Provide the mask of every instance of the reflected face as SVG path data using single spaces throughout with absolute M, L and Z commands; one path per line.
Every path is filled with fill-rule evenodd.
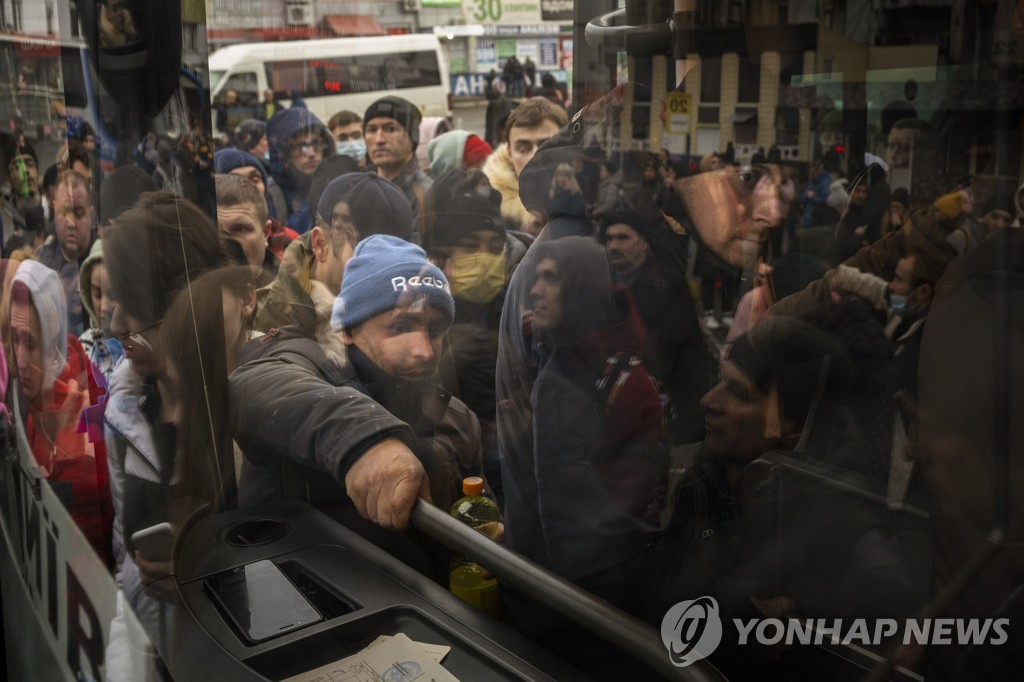
M 995 209 L 985 214 L 980 220 L 986 227 L 989 234 L 1010 227 L 1013 221 L 1013 216 L 1007 211 L 999 209 Z
M 850 204 L 857 206 L 863 205 L 867 199 L 868 189 L 866 183 L 862 182 L 853 187 L 849 195 Z
M 297 134 L 289 143 L 289 157 L 290 165 L 297 171 L 304 175 L 312 175 L 322 161 L 324 152 L 324 141 L 318 133 L 312 130 Z
M 894 294 L 908 296 L 915 290 L 913 272 L 915 261 L 915 256 L 910 257 L 902 258 L 898 261 L 893 278 L 889 285 L 890 290 Z
M 145 377 L 157 376 L 163 373 L 165 366 L 159 329 L 162 320 L 146 325 L 132 316 L 121 306 L 115 306 L 111 323 L 111 332 L 118 338 L 125 350 L 125 357 L 131 362 L 133 370 Z
M 794 194 L 794 184 L 781 167 L 772 164 L 738 168 L 732 166 L 676 180 L 674 187 L 687 208 L 701 242 L 719 258 L 732 267 L 752 270 L 771 236 L 771 230 L 779 226 L 787 213 Z
M 8 167 L 9 173 L 9 181 L 17 194 L 21 195 L 22 183 L 22 167 L 24 170 L 24 179 L 29 195 L 35 196 L 39 194 L 39 179 L 38 168 L 35 160 L 31 156 L 25 155 L 18 155 L 16 158 L 11 160 Z
M 530 128 L 515 126 L 510 129 L 508 144 L 510 155 L 517 177 L 534 156 L 541 145 L 561 130 L 554 121 L 546 120 L 536 127 Z
M 229 173 L 242 177 L 250 181 L 257 189 L 262 197 L 265 195 L 265 187 L 260 170 L 252 166 L 243 166 L 231 170 Z
M 109 283 L 105 266 L 102 261 L 94 265 L 90 273 L 90 292 L 93 309 L 99 319 L 102 328 L 109 328 L 113 311 L 113 301 L 110 295 Z
M 332 215 L 332 243 L 333 259 L 331 267 L 333 272 L 337 273 L 337 286 L 339 292 L 345 266 L 354 254 L 354 248 L 360 239 L 358 227 L 354 222 L 349 205 L 345 202 L 338 202 L 335 206 Z
M 96 149 L 96 140 L 94 136 L 90 134 L 85 136 L 82 140 L 83 146 L 87 151 L 92 152 Z
M 90 236 L 92 224 L 92 210 L 85 185 L 66 182 L 59 185 L 55 191 L 53 209 L 57 239 L 65 258 L 71 261 L 79 259 L 87 253 L 90 247 Z
M 10 329 L 17 374 L 19 383 L 26 398 L 31 401 L 38 399 L 42 393 L 43 377 L 43 355 L 40 324 L 37 312 L 31 304 L 26 301 L 13 300 L 10 309 Z
M 259 158 L 263 158 L 269 152 L 269 146 L 267 137 L 265 135 L 260 138 L 258 143 L 252 148 L 251 153 Z
M 530 292 L 533 309 L 533 322 L 534 328 L 553 329 L 557 328 L 562 320 L 561 278 L 556 261 L 546 257 L 537 265 L 535 282 Z
M 412 157 L 412 143 L 407 131 L 396 119 L 385 117 L 376 117 L 366 122 L 365 133 L 367 150 L 371 161 L 379 166 L 395 168 L 407 164 Z
M 916 134 L 915 130 L 907 128 L 900 129 L 894 128 L 890 131 L 887 142 L 887 160 L 890 167 L 905 167 L 909 166 L 914 144 L 914 139 Z
M 123 31 L 126 23 L 125 10 L 121 0 L 108 0 L 105 6 L 106 16 L 118 29 Z
M 752 381 L 733 363 L 725 360 L 721 366 L 722 379 L 701 399 L 701 405 L 708 411 L 705 419 L 706 435 L 703 446 L 714 456 L 727 458 L 732 464 L 745 465 L 778 445 L 778 441 L 764 437 L 766 398 Z
M 898 202 L 894 201 L 890 203 L 890 222 L 893 224 L 901 224 L 906 220 L 908 209 Z
M 609 226 L 606 231 L 606 249 L 611 267 L 618 272 L 631 272 L 642 264 L 646 259 L 649 246 L 647 241 L 634 229 L 630 226 L 622 223 L 618 223 Z
M 448 326 L 443 313 L 420 300 L 377 315 L 364 322 L 343 337 L 345 343 L 356 346 L 375 364 L 389 375 L 415 381 L 427 378 L 435 372 L 440 355 L 442 338 Z
M 218 227 L 222 233 L 239 243 L 246 258 L 246 262 L 253 268 L 258 268 L 262 266 L 266 253 L 266 232 L 264 226 L 260 225 L 254 209 L 247 205 L 239 205 L 230 207 L 217 207 L 217 219 Z

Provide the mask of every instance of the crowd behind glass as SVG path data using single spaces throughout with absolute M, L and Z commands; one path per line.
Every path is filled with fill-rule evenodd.
M 415 103 L 387 95 L 362 112 L 341 111 L 321 122 L 296 99 L 287 108 L 269 98 L 243 112 L 233 91 L 212 112 L 224 139 L 211 139 L 199 119 L 181 141 L 148 134 L 133 143 L 133 161 L 106 173 L 98 167 L 95 129 L 81 124 L 48 159 L 18 130 L 4 150 L 2 377 L 19 379 L 5 417 L 22 420 L 35 463 L 110 571 L 162 657 L 176 656 L 171 561 L 136 549 L 132 534 L 208 503 L 215 512 L 287 498 L 308 502 L 447 587 L 450 553 L 408 526 L 412 503 L 421 497 L 446 510 L 460 496 L 463 477 L 482 474 L 503 512 L 505 545 L 657 627 L 672 604 L 703 595 L 715 596 L 725 617 L 902 618 L 914 614 L 948 583 L 986 535 L 992 520 L 993 345 L 1002 271 L 1012 284 L 1021 278 L 1024 189 L 944 175 L 941 136 L 915 115 L 874 126 L 888 153 L 854 160 L 830 140 L 817 143 L 810 161 L 784 161 L 774 148 L 740 159 L 733 146 L 705 156 L 610 151 L 624 97 L 621 87 L 569 118 L 563 91 L 552 87 L 511 100 L 491 75 L 489 133 L 454 130 L 446 119 L 423 119 Z M 638 679 L 635 663 L 516 590 L 505 590 L 505 622 L 597 678 Z M 1002 551 L 943 611 L 950 617 L 1009 615 L 1011 643 L 1019 631 L 1024 556 L 1018 545 Z M 808 648 L 744 647 L 725 641 L 712 661 L 735 679 L 825 679 L 838 663 Z M 1023 664 L 1020 647 L 910 647 L 898 651 L 897 661 L 932 678 L 954 671 L 964 679 L 1014 679 Z M 926 195 L 892 183 L 894 169 L 931 172 Z M 1020 418 L 1011 427 L 1010 490 L 1021 490 Z M 1004 330 L 1019 349 L 1023 321 L 1018 286 Z M 117 680 L 121 640 L 111 637 L 107 674 Z M 928 520 L 908 529 L 900 515 L 908 508 L 927 510 Z M 1012 510 L 1006 536 L 1020 535 L 1020 513 Z M 1023 386 L 1019 355 L 1004 371 Z

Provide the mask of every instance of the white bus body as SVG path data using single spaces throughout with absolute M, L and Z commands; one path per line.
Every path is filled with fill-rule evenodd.
M 226 90 L 235 90 L 239 96 L 239 104 L 256 107 L 266 89 L 273 90 L 278 101 L 285 105 L 291 104 L 288 92 L 300 92 L 307 108 L 326 123 L 335 112 L 348 109 L 361 115 L 373 101 L 387 94 L 399 95 L 419 106 L 424 116 L 449 116 L 451 112 L 449 75 L 438 38 L 428 34 L 405 35 L 230 45 L 216 52 L 209 59 L 211 89 L 214 103 L 221 101 Z

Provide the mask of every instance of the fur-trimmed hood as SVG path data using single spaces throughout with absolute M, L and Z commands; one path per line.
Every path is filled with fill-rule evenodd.
M 501 207 L 501 216 L 514 223 L 514 229 L 531 233 L 535 218 L 525 207 L 519 195 L 519 181 L 510 154 L 507 143 L 502 143 L 488 158 L 483 168 L 483 172 L 488 178 L 493 188 L 500 192 L 502 198 Z

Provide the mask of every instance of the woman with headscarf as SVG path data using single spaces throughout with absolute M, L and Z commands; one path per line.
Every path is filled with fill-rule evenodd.
M 35 261 L 25 261 L 20 264 L 12 282 L 9 299 L 9 317 L 12 360 L 17 372 L 19 386 L 27 404 L 25 430 L 35 461 L 55 493 L 69 508 L 71 516 L 101 557 L 109 561 L 111 554 L 111 525 L 113 517 L 104 442 L 98 424 L 89 418 L 88 409 L 99 404 L 101 391 L 96 381 L 94 370 L 80 342 L 68 333 L 65 297 L 60 279 L 54 271 Z

